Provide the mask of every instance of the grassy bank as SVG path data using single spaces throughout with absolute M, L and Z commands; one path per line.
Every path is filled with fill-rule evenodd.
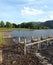
M 29 30 L 31 29 L 21 28 L 0 28 L 0 45 L 3 45 L 4 43 L 3 35 L 4 37 L 3 33 L 6 34 L 11 31 L 14 30 Z M 5 32 L 6 31 L 8 32 Z
M 0 34 L 0 45 L 4 44 L 3 43 L 3 37 L 1 33 Z
M 31 29 L 23 28 L 0 28 L 0 32 L 3 31 L 7 31 L 18 30 L 29 30 Z
M 49 30 L 47 29 L 34 29 L 22 28 L 0 28 L 0 32 L 5 31 L 3 32 L 8 31 L 19 30 Z

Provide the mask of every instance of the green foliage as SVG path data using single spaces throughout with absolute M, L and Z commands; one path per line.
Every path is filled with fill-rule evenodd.
M 18 24 L 17 26 L 14 22 L 12 25 L 13 28 L 18 28 Z
M 53 20 L 49 20 L 41 24 L 44 26 L 46 26 L 52 29 L 53 29 Z
M 0 27 L 4 27 L 5 25 L 3 21 L 0 22 Z
M 6 22 L 6 27 L 8 28 L 12 28 L 13 26 L 10 22 Z
M 24 28 L 35 29 L 37 26 L 35 22 L 30 22 L 26 23 L 21 23 L 19 26 L 19 27 Z
M 11 23 L 7 21 L 5 25 L 3 21 L 0 22 L 0 28 L 6 27 L 5 28 L 27 28 L 27 29 L 48 29 L 48 27 L 50 25 L 51 28 L 52 28 L 53 24 L 51 24 L 51 25 L 49 24 L 47 25 L 48 22 L 42 23 L 41 22 L 27 22 L 27 23 L 21 23 L 21 24 L 18 24 L 18 25 L 14 23 Z M 44 24 L 44 25 L 43 25 Z M 51 26 L 52 25 L 52 26 Z
M 22 23 L 17 27 L 22 28 L 34 29 L 48 29 L 48 27 L 44 26 L 40 26 L 40 22 L 39 24 L 35 22 L 30 22 L 26 23 Z

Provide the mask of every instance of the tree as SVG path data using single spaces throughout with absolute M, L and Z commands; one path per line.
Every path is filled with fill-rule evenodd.
M 4 27 L 5 25 L 3 21 L 0 22 L 0 27 Z
M 13 26 L 10 22 L 6 22 L 6 27 L 8 28 L 12 28 Z
M 26 23 L 21 23 L 21 27 L 20 25 L 21 28 L 26 28 Z
M 11 24 L 13 25 L 13 28 L 17 28 L 19 26 L 15 24 L 15 23 Z

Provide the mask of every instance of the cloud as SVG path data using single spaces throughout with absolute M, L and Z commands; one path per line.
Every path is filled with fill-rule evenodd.
M 53 19 L 53 11 L 50 11 L 48 17 L 51 19 Z
M 37 0 L 28 0 L 29 2 L 33 2 Z
M 53 15 L 48 16 L 51 18 L 49 19 L 53 19 Z
M 40 19 L 38 20 L 43 22 L 47 20 L 53 20 L 53 11 L 49 11 L 44 13 L 46 14 L 40 18 Z
M 44 5 L 44 8 L 48 8 L 48 6 L 46 5 Z
M 24 16 L 34 16 L 39 15 L 44 13 L 44 11 L 32 8 L 26 7 L 24 7 L 21 11 L 21 15 Z

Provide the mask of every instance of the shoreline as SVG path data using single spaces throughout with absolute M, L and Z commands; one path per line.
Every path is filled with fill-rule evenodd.
M 0 32 L 6 32 L 4 31 L 9 32 L 16 30 L 53 30 L 51 29 L 34 29 L 22 28 L 0 28 Z
M 5 45 L 5 41 L 4 37 L 7 36 L 9 36 L 11 31 L 0 31 L 0 46 L 1 46 Z

